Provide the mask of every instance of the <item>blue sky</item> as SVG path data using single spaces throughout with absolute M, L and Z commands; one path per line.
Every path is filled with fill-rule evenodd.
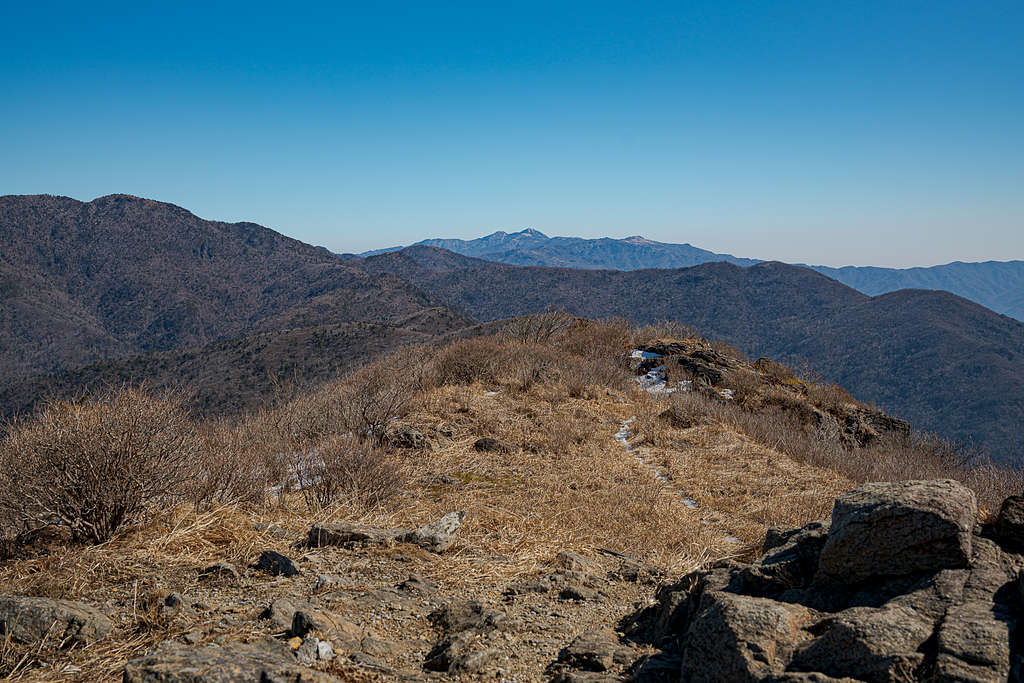
M 642 235 L 745 256 L 834 265 L 927 265 L 955 260 L 1024 259 L 1024 2 L 857 2 L 489 3 L 302 6 L 298 4 L 5 3 L 0 15 L 0 194 L 53 193 L 84 200 L 120 191 L 180 204 L 207 219 L 250 220 L 337 251 L 358 251 L 432 237 L 469 237 L 532 226 L 549 234 L 591 236 Z

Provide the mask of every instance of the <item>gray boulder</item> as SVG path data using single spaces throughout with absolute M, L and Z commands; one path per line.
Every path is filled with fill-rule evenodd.
M 399 537 L 409 533 L 408 529 L 389 529 L 359 524 L 345 523 L 338 523 L 314 525 L 310 530 L 307 537 L 307 545 L 311 547 L 322 547 L 331 546 L 348 547 L 380 545 L 398 542 Z
M 51 643 L 70 645 L 85 645 L 106 637 L 113 628 L 111 621 L 99 609 L 81 602 L 22 596 L 0 595 L 0 636 L 8 636 L 14 641 L 26 644 L 34 644 L 46 640 Z
M 790 668 L 797 671 L 816 672 L 839 678 L 848 677 L 866 681 L 914 681 L 925 657 L 919 650 L 932 633 L 932 622 L 911 609 L 897 606 L 880 609 L 857 607 L 846 610 L 814 625 L 812 631 L 824 633 L 803 647 L 793 658 Z
M 300 573 L 292 560 L 286 556 L 273 550 L 266 550 L 261 552 L 260 556 L 257 561 L 253 566 L 254 569 L 276 576 L 294 577 Z
M 835 500 L 829 533 L 819 558 L 819 580 L 824 583 L 852 583 L 878 577 L 889 577 L 948 568 L 968 567 L 971 556 L 971 538 L 977 502 L 972 491 L 952 480 L 866 483 Z
M 1018 551 L 1024 550 L 1024 496 L 1011 496 L 1004 500 L 997 518 L 995 529 L 996 535 L 1000 542 L 1013 550 Z
M 431 620 L 446 633 L 451 634 L 465 632 L 485 633 L 506 628 L 507 615 L 503 612 L 488 607 L 476 601 L 461 601 L 447 604 L 432 613 Z
M 687 683 L 730 681 L 756 681 L 785 670 L 798 645 L 811 637 L 804 629 L 816 616 L 813 612 L 801 606 L 776 602 L 769 599 L 737 595 L 718 591 L 704 592 L 700 609 L 687 633 L 683 656 L 681 680 Z
M 442 552 L 450 548 L 454 541 L 455 535 L 464 521 L 466 514 L 465 510 L 450 513 L 431 523 L 400 536 L 399 540 L 417 545 L 433 552 Z
M 167 641 L 145 656 L 129 661 L 125 666 L 123 677 L 125 683 L 340 683 L 339 679 L 322 672 L 311 669 L 298 663 L 288 647 L 271 639 L 264 639 L 251 643 L 235 643 L 194 647 Z
M 622 654 L 629 651 L 620 645 L 617 635 L 613 632 L 605 630 L 587 632 L 578 636 L 563 649 L 559 656 L 559 662 L 567 666 L 588 671 L 601 672 L 611 670 L 617 659 L 622 659 Z

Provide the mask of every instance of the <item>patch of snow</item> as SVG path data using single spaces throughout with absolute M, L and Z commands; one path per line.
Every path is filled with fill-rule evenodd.
M 614 435 L 615 440 L 622 444 L 629 454 L 631 454 L 637 462 L 649 469 L 657 481 L 668 487 L 674 487 L 670 479 L 663 473 L 645 461 L 639 453 L 629 442 L 629 437 L 633 435 L 628 426 L 636 420 L 635 415 L 627 420 L 621 422 L 619 430 Z M 700 506 L 693 498 L 688 496 L 684 491 L 680 491 L 681 500 L 685 507 L 692 509 L 696 509 Z
M 642 360 L 658 358 L 662 358 L 664 355 L 653 352 L 645 351 L 638 349 L 632 351 L 630 358 Z
M 719 395 L 726 400 L 733 400 L 735 393 L 733 389 L 723 389 L 718 391 Z
M 485 392 L 484 395 L 487 396 L 496 396 L 500 394 L 502 392 L 499 390 L 497 391 L 493 391 Z

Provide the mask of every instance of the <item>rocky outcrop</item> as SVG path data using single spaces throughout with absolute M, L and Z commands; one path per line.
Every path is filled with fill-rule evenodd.
M 760 559 L 748 564 L 722 562 L 660 589 L 657 605 L 641 612 L 630 624 L 630 637 L 662 647 L 666 657 L 679 656 L 678 677 L 685 683 L 700 681 L 1017 681 L 1024 672 L 1024 653 L 1017 629 L 1024 598 L 1021 575 L 1024 559 L 1007 540 L 1007 521 L 987 529 L 975 526 L 976 505 L 973 493 L 952 480 L 865 484 L 836 500 L 831 521 L 813 523 L 800 529 L 768 532 Z
M 123 683 L 235 683 L 244 682 L 261 683 L 265 682 L 284 683 L 339 683 L 339 679 L 301 664 L 287 646 L 272 639 L 263 639 L 253 643 L 232 643 L 194 647 L 167 641 L 146 656 L 129 661 L 124 668 Z
M 339 523 L 316 525 L 311 528 L 307 537 L 307 546 L 312 547 L 338 546 L 351 548 L 361 546 L 385 545 L 395 543 L 410 543 L 434 552 L 442 552 L 451 547 L 454 537 L 465 518 L 465 511 L 451 512 L 435 521 L 414 530 L 399 528 L 386 528 L 350 523 Z
M 108 617 L 96 608 L 80 602 L 35 597 L 0 595 L 0 635 L 22 644 L 35 644 L 44 641 L 54 644 L 69 646 L 74 645 L 86 645 L 107 636 L 112 629 L 112 624 Z
M 819 570 L 824 577 L 844 583 L 851 583 L 875 577 L 908 575 L 918 571 L 967 567 L 971 556 L 971 533 L 976 512 L 976 501 L 973 492 L 956 482 L 946 480 L 926 482 L 892 482 L 867 484 L 838 498 L 835 502 L 830 530 L 819 559 Z
M 767 406 L 786 411 L 827 440 L 840 442 L 850 447 L 864 447 L 880 439 L 905 439 L 910 433 L 910 425 L 879 410 L 857 402 L 852 397 L 818 387 L 814 392 L 812 385 L 795 375 L 791 369 L 764 358 L 750 363 L 744 359 L 719 352 L 707 340 L 697 339 L 659 340 L 637 349 L 639 361 L 635 370 L 640 377 L 652 371 L 659 372 L 668 382 L 670 390 L 699 391 L 717 399 L 736 400 L 745 409 L 756 411 Z M 668 410 L 661 415 L 662 419 L 679 428 L 689 428 L 693 423 L 692 418 Z

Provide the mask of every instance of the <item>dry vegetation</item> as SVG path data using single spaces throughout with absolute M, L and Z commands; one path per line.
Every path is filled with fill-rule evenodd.
M 731 404 L 699 391 L 656 397 L 636 389 L 627 359 L 629 349 L 649 339 L 693 335 L 691 330 L 663 326 L 636 330 L 621 322 L 591 322 L 548 313 L 515 322 L 504 334 L 457 341 L 444 347 L 410 347 L 312 393 L 232 419 L 193 424 L 173 397 L 152 397 L 127 389 L 94 400 L 53 403 L 29 421 L 9 425 L 0 455 L 10 482 L 0 492 L 0 518 L 8 557 L 0 563 L 2 592 L 90 600 L 118 607 L 121 618 L 114 637 L 66 658 L 87 680 L 117 679 L 124 660 L 177 633 L 154 618 L 145 601 L 161 586 L 196 587 L 196 569 L 222 559 L 244 566 L 266 547 L 296 553 L 268 529 L 281 528 L 303 534 L 312 522 L 340 520 L 413 527 L 453 510 L 466 509 L 468 518 L 453 549 L 423 565 L 423 571 L 454 594 L 506 583 L 549 566 L 557 551 L 568 548 L 592 555 L 600 548 L 613 549 L 679 574 L 714 559 L 750 553 L 770 525 L 796 525 L 829 515 L 833 497 L 866 479 L 961 478 L 987 506 L 1020 487 L 1019 475 L 986 467 L 966 467 L 948 446 L 920 437 L 853 450 L 821 439 L 781 404 L 741 398 L 743 380 L 734 378 L 738 399 Z M 0 674 L 47 678 L 33 663 L 46 657 L 0 641 Z M 840 389 L 818 386 L 783 368 L 768 367 L 781 383 L 802 383 L 807 397 L 821 405 L 849 400 Z M 397 448 L 390 435 L 398 428 L 414 428 L 427 439 L 427 448 Z M 612 438 L 623 422 L 631 418 L 636 458 Z M 502 440 L 509 448 L 481 454 L 473 444 L 484 435 Z M 261 629 L 246 621 L 234 629 L 241 638 Z M 684 505 L 683 493 L 701 503 L 696 510 Z

